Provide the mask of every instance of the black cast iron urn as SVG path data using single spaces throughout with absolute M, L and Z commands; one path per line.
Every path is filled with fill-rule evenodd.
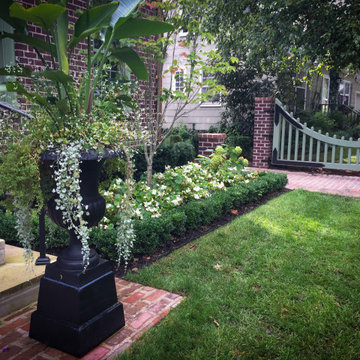
M 111 265 L 108 261 L 100 258 L 95 250 L 91 249 L 89 265 L 84 273 L 84 269 L 81 242 L 73 230 L 68 230 L 70 237 L 69 247 L 62 251 L 56 262 L 46 265 L 45 277 L 41 278 L 37 310 L 32 314 L 29 336 L 48 345 L 78 357 L 81 357 L 125 325 L 123 306 L 117 299 L 114 276 Z M 80 168 L 80 192 L 83 199 L 82 203 L 87 210 L 86 218 L 89 227 L 97 225 L 105 213 L 105 201 L 98 192 L 98 182 L 100 169 L 99 154 L 94 151 L 82 152 Z M 49 216 L 57 225 L 67 228 L 63 221 L 61 212 L 56 206 L 55 198 L 51 197 L 47 204 Z M 46 166 L 50 169 L 50 165 L 54 164 L 57 158 L 57 154 L 53 152 L 45 152 L 41 158 Z M 107 151 L 100 155 L 102 159 L 111 156 Z

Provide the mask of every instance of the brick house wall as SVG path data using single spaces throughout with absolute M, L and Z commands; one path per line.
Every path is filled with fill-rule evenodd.
M 257 167 L 264 168 L 268 168 L 270 163 L 272 148 L 273 122 L 275 99 L 271 97 L 255 97 L 255 111 L 254 126 L 253 147 L 253 151 L 252 166 Z
M 39 70 L 44 69 L 42 62 L 34 49 L 30 46 L 14 41 L 15 59 L 16 64 L 23 65 L 33 70 Z M 72 58 L 69 64 L 70 74 L 74 79 L 80 79 L 86 70 L 85 54 L 83 54 L 84 50 L 87 50 L 87 39 L 78 44 L 73 53 Z M 84 10 L 86 7 L 86 0 L 70 0 L 67 6 L 69 18 L 69 25 L 73 25 L 76 21 L 79 15 L 76 14 L 76 10 L 80 9 Z M 34 36 L 45 41 L 46 40 L 46 36 L 40 26 L 29 24 L 29 35 Z M 151 61 L 146 63 L 150 75 L 156 79 L 158 72 L 157 64 Z M 140 10 L 145 16 L 145 17 L 157 15 L 157 10 L 143 5 Z M 27 8 L 37 5 L 37 0 L 21 0 L 17 1 Z M 47 62 L 51 63 L 50 55 L 41 52 Z M 31 86 L 31 81 L 28 79 L 22 79 L 25 86 Z M 144 82 L 139 82 L 140 89 L 144 90 L 146 86 Z M 24 98 L 19 100 L 23 107 L 27 108 Z M 153 86 L 152 91 L 155 96 L 157 93 L 157 88 Z M 155 100 L 152 107 L 156 112 L 156 105 Z M 130 79 L 135 80 L 135 76 L 133 74 Z M 140 56 L 145 54 L 138 53 Z
M 226 138 L 226 134 L 224 133 L 199 133 L 198 135 L 199 147 L 199 155 L 208 156 L 212 153 L 212 150 L 215 150 L 217 146 L 223 145 L 225 142 Z

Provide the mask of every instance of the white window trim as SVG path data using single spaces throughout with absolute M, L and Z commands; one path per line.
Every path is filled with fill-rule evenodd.
M 351 81 L 345 80 L 341 80 L 342 81 L 340 82 L 344 84 L 343 91 L 344 89 L 344 94 L 341 93 L 339 88 L 339 95 L 342 96 L 346 96 L 345 91 L 346 86 L 344 85 L 348 84 L 349 86 L 349 95 L 348 93 L 349 98 L 349 102 L 347 106 L 350 106 L 351 102 L 351 91 L 352 86 Z M 341 104 L 344 104 L 343 99 L 341 99 Z
M 0 67 L 4 67 L 7 65 L 16 65 L 15 51 L 14 40 L 12 39 L 7 38 L 0 40 L 2 43 L 0 57 Z M 16 92 L 6 92 L 6 84 L 0 84 L 0 101 L 10 105 L 14 107 L 18 107 L 18 100 Z M 13 28 L 0 18 L 0 34 L 3 31 L 9 32 L 13 32 Z M 0 76 L 0 83 L 14 80 L 14 77 L 8 76 Z M 6 55 L 5 52 L 5 48 L 6 50 Z
M 217 102 L 204 102 L 200 104 L 200 107 L 203 108 L 221 108 L 222 106 L 221 101 Z M 202 84 L 204 81 L 204 73 L 202 73 L 201 80 Z M 202 91 L 203 86 L 202 85 L 200 91 Z M 220 96 L 221 99 L 221 94 L 219 94 Z
M 179 39 L 182 40 L 187 37 L 188 33 L 188 31 L 180 30 L 180 32 L 178 34 Z
M 327 75 L 326 74 L 323 78 L 321 92 L 321 97 L 322 111 L 327 112 L 328 110 L 329 104 L 330 86 L 330 77 Z M 327 97 L 324 97 L 324 86 L 325 80 L 328 80 L 328 86 Z M 324 105 L 326 104 L 326 106 Z M 325 102 L 326 100 L 326 103 Z
M 177 89 L 176 88 L 176 80 L 177 80 L 175 76 L 177 73 L 182 72 L 183 75 L 186 75 L 187 74 L 186 69 L 180 68 L 179 67 L 173 75 L 172 74 L 173 78 L 172 89 L 174 91 L 182 91 Z M 184 88 L 182 92 L 184 92 L 185 88 L 185 85 Z
M 358 111 L 360 111 L 360 91 L 356 91 L 355 94 L 355 100 L 354 109 Z M 359 101 L 358 99 L 359 97 Z

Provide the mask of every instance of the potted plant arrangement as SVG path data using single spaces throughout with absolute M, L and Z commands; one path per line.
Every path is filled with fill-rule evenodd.
M 19 65 L 2 68 L 0 74 L 18 78 L 5 84 L 7 90 L 20 94 L 33 104 L 34 118 L 22 124 L 11 124 L 3 134 L 1 149 L 1 192 L 5 191 L 14 202 L 18 220 L 18 234 L 24 245 L 28 259 L 31 253 L 30 244 L 29 218 L 34 207 L 40 209 L 44 203 L 48 205 L 48 213 L 55 223 L 68 229 L 70 236 L 70 246 L 60 254 L 56 263 L 47 265 L 45 275 L 41 280 L 37 311 L 32 314 L 29 336 L 80 357 L 124 325 L 123 306 L 117 300 L 113 273 L 108 262 L 99 258 L 95 251 L 88 249 L 89 227 L 96 225 L 104 214 L 105 202 L 98 192 L 98 176 L 101 159 L 113 156 L 124 150 L 126 142 L 140 136 L 135 127 L 129 126 L 133 101 L 129 95 L 129 86 L 123 83 L 104 94 L 103 71 L 108 59 L 126 64 L 139 79 L 146 80 L 148 75 L 146 67 L 136 52 L 124 44 L 126 38 L 159 34 L 173 29 L 166 23 L 137 18 L 132 15 L 141 0 L 114 2 L 84 9 L 73 25 L 69 27 L 68 0 L 49 1 L 27 9 L 12 0 L 1 1 L 0 17 L 15 29 L 15 33 L 3 33 L 0 38 L 11 38 L 34 48 L 43 65 L 38 71 Z M 86 70 L 81 78 L 73 78 L 71 71 L 72 62 L 80 45 L 85 50 Z M 45 40 L 30 35 L 28 31 L 29 22 L 42 28 Z M 97 50 L 93 49 L 93 38 L 98 39 L 101 44 Z M 21 79 L 31 79 L 31 89 L 24 85 Z M 103 96 L 94 96 L 99 91 Z

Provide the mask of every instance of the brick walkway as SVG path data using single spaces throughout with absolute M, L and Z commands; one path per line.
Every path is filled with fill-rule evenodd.
M 299 188 L 314 192 L 319 192 L 352 197 L 360 197 L 360 177 L 354 176 L 330 175 L 325 174 L 300 172 L 292 171 L 268 169 L 248 168 L 252 170 L 262 170 L 285 173 L 288 175 L 288 183 L 286 187 L 288 189 L 299 189 Z
M 179 295 L 175 294 L 119 279 L 116 279 L 116 286 L 119 301 L 123 302 L 126 322 L 125 327 L 120 330 L 82 358 L 84 360 L 112 359 L 132 344 L 140 335 L 160 321 L 170 310 L 178 305 L 183 298 Z M 53 360 L 57 359 L 66 360 L 77 359 L 74 357 L 40 343 L 28 337 L 31 313 L 37 308 L 35 303 L 15 313 L 0 320 L 0 360 Z

